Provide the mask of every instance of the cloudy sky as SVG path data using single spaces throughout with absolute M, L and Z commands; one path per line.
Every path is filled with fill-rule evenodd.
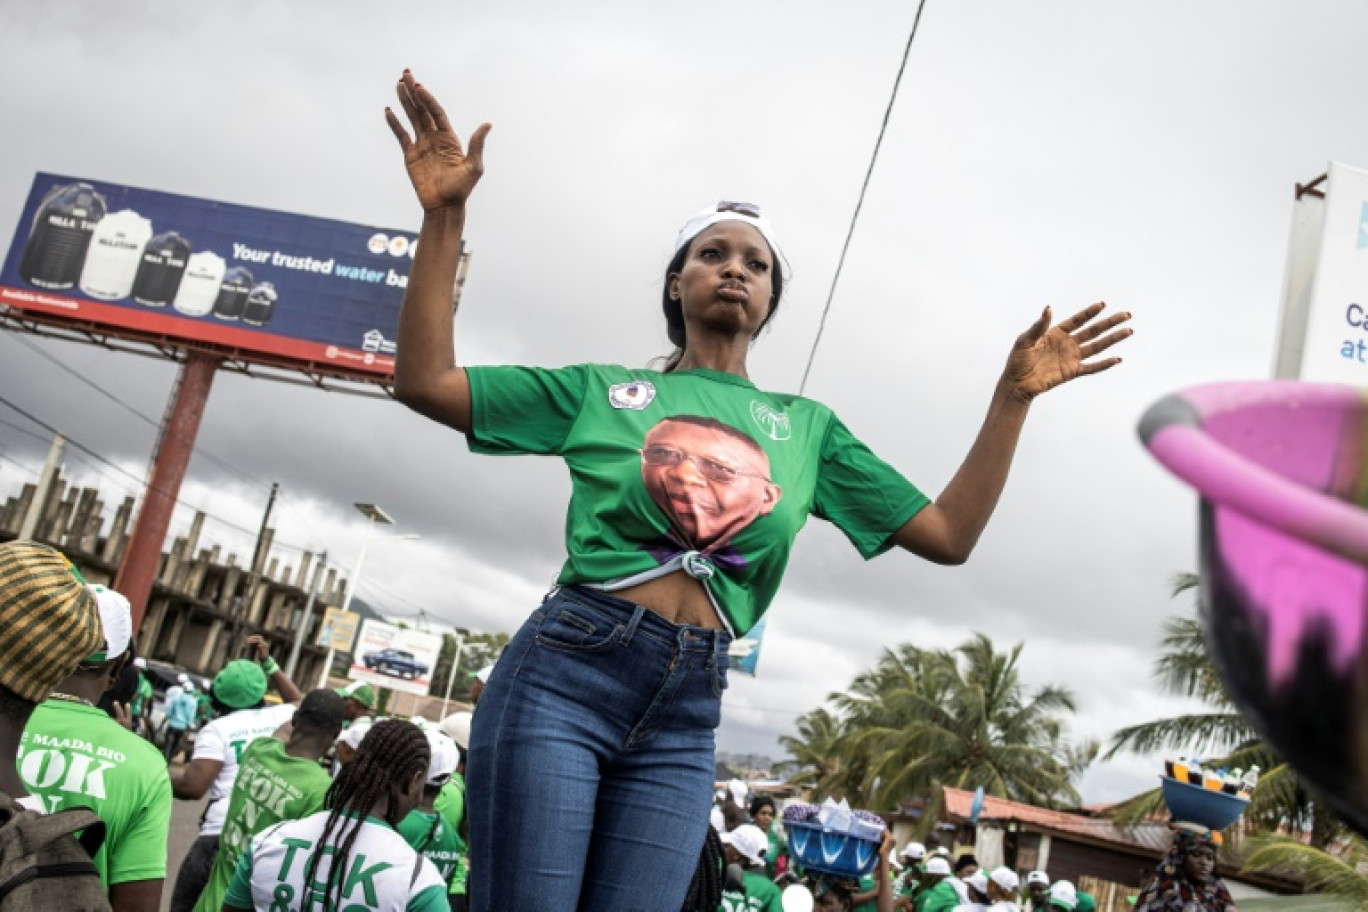
M 1188 605 L 1167 597 L 1172 574 L 1195 569 L 1195 499 L 1138 445 L 1133 427 L 1146 405 L 1189 385 L 1269 374 L 1295 183 L 1315 179 L 1332 159 L 1368 166 L 1368 129 L 1358 85 L 1368 7 L 1354 3 L 929 0 L 807 388 L 886 458 L 933 494 L 949 480 L 972 440 L 1011 341 L 1048 302 L 1060 315 L 1099 299 L 1136 315 L 1121 367 L 1050 394 L 1034 406 L 1006 494 L 972 561 L 952 570 L 893 553 L 865 565 L 836 531 L 816 521 L 802 534 L 772 614 L 758 679 L 733 678 L 719 746 L 781 755 L 774 738 L 898 641 L 950 647 L 983 630 L 1003 645 L 1024 641 L 1027 682 L 1068 684 L 1079 696 L 1074 735 L 1106 738 L 1116 727 L 1185 708 L 1157 694 L 1149 675 L 1161 620 Z M 666 7 L 643 3 L 155 4 L 131 0 L 113 6 L 68 2 L 6 5 L 0 12 L 0 226 L 15 226 L 34 173 L 40 170 L 363 223 L 417 229 L 418 211 L 382 112 L 405 65 L 437 92 L 463 135 L 484 119 L 495 124 L 467 227 L 474 258 L 457 329 L 467 363 L 646 362 L 669 351 L 657 301 L 673 235 L 686 215 L 722 197 L 760 201 L 774 220 L 795 273 L 780 315 L 752 352 L 750 374 L 763 388 L 797 390 L 915 11 L 915 3 L 704 2 Z M 205 535 L 246 555 L 272 480 L 282 484 L 276 554 L 288 563 L 313 548 L 350 567 L 367 532 L 351 502 L 377 501 L 422 540 L 372 546 L 359 594 L 385 610 L 478 629 L 514 630 L 548 585 L 560 564 L 566 473 L 553 460 L 476 458 L 459 437 L 394 404 L 221 373 L 216 379 L 174 529 L 184 529 L 194 507 L 212 514 Z M 156 359 L 0 334 L 0 389 L 5 397 L 141 477 L 164 406 L 175 368 Z M 0 408 L 0 496 L 33 479 L 47 449 L 44 432 Z M 1086 801 L 1114 800 L 1153 784 L 1154 758 L 1124 758 L 1092 769 L 1082 785 Z M 71 451 L 67 472 L 115 499 L 136 486 L 126 477 Z

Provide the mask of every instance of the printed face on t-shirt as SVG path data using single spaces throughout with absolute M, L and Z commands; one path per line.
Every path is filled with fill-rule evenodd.
M 771 481 L 768 456 L 747 434 L 713 419 L 689 416 L 665 418 L 647 433 L 642 449 L 642 479 L 652 500 L 665 514 L 676 533 L 690 546 L 704 552 L 725 548 L 736 535 L 758 517 L 770 513 L 781 497 L 781 488 Z

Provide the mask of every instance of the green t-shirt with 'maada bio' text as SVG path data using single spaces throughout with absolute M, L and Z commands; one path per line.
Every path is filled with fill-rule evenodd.
M 811 515 L 832 521 L 867 559 L 891 547 L 891 536 L 930 500 L 854 436 L 826 406 L 800 396 L 763 392 L 743 377 L 704 369 L 663 373 L 605 365 L 579 365 L 553 370 L 524 367 L 468 367 L 472 398 L 471 450 L 497 454 L 555 454 L 566 460 L 573 485 L 566 526 L 568 556 L 557 581 L 562 585 L 617 581 L 660 568 L 681 556 L 707 584 L 733 634 L 745 634 L 763 617 L 778 588 L 797 532 Z
M 195 907 L 195 912 L 219 912 L 240 858 L 253 836 L 280 821 L 306 817 L 322 809 L 326 793 L 332 781 L 328 774 L 316 761 L 297 758 L 286 753 L 284 743 L 276 738 L 268 737 L 253 741 L 244 751 L 228 805 L 215 862 L 208 882 Z
M 173 799 L 166 761 L 153 745 L 124 728 L 101 709 L 79 703 L 50 699 L 38 705 L 26 725 L 18 756 L 19 773 L 31 793 L 40 797 L 51 812 L 79 806 L 91 808 L 106 825 L 106 839 L 92 861 L 106 887 L 117 883 L 165 879 L 169 828 Z

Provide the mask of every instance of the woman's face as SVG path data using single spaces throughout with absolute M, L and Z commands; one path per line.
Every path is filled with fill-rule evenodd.
M 727 220 L 709 227 L 692 240 L 688 254 L 680 271 L 670 278 L 670 295 L 680 300 L 686 325 L 697 324 L 712 332 L 753 336 L 762 326 L 770 311 L 773 294 L 772 272 L 775 267 L 769 246 L 758 230 L 744 221 Z
M 1184 862 L 1185 872 L 1190 879 L 1200 883 L 1209 880 L 1214 872 L 1216 863 L 1216 856 L 1215 849 L 1208 845 L 1199 845 L 1189 851 Z
M 755 825 L 765 832 L 769 832 L 774 819 L 774 810 L 768 805 L 764 805 L 759 808 L 754 816 L 754 821 Z

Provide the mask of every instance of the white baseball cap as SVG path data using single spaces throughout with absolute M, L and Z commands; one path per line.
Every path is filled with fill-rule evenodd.
M 748 790 L 745 783 L 739 779 L 733 778 L 727 784 L 727 788 L 734 803 L 741 807 L 745 807 Z
M 487 684 L 493 670 L 494 666 L 492 665 L 487 665 L 478 670 L 474 675 L 481 684 Z
M 1077 894 L 1074 885 L 1066 880 L 1060 880 L 1051 885 L 1049 892 L 1049 903 L 1061 906 L 1068 910 L 1073 910 L 1077 904 Z
M 1026 880 L 1026 884 L 1040 884 L 1048 887 L 1050 883 L 1049 877 L 1044 871 L 1038 870 L 1034 870 L 1028 873 Z
M 457 712 L 448 716 L 439 723 L 437 727 L 440 732 L 445 735 L 457 745 L 463 749 L 468 748 L 469 744 L 472 716 L 471 712 Z
M 426 784 L 430 786 L 444 785 L 455 771 L 459 763 L 459 752 L 453 739 L 439 731 L 430 727 L 423 730 L 430 747 L 430 759 Z
M 986 894 L 988 890 L 988 877 L 980 870 L 973 874 L 962 879 L 980 893 Z
M 926 861 L 925 868 L 925 873 L 935 875 L 952 875 L 951 867 L 947 859 L 939 855 L 934 855 Z
M 136 657 L 133 661 L 134 666 L 140 669 L 147 667 L 147 660 L 142 657 Z
M 127 650 L 132 638 L 131 605 L 127 598 L 114 590 L 100 584 L 91 584 L 86 587 L 94 596 L 104 635 L 104 648 L 92 654 L 86 661 L 93 662 L 101 662 L 117 658 Z
M 1016 891 L 1020 885 L 1020 880 L 1018 875 L 1010 868 L 1004 866 L 994 869 L 988 876 L 989 880 L 1001 888 L 1008 891 Z
M 731 846 L 755 865 L 764 864 L 764 856 L 768 846 L 768 838 L 760 828 L 752 824 L 742 824 L 731 831 L 720 834 L 720 839 L 723 844 Z
M 926 854 L 926 848 L 922 843 L 916 842 L 909 842 L 901 851 L 901 856 L 914 860 L 920 860 L 924 858 Z

